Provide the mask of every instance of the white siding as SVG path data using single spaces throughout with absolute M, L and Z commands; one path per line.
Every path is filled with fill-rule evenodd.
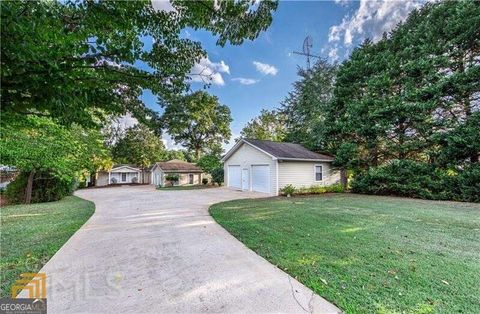
M 134 178 L 136 178 L 136 183 L 140 183 L 141 181 L 141 173 L 139 172 L 111 172 L 110 177 L 110 183 L 113 183 L 113 179 L 117 180 L 116 181 L 115 184 L 129 184 L 133 182 Z M 122 175 L 124 174 L 125 176 L 125 181 L 122 180 Z
M 150 183 L 154 185 L 157 185 L 162 184 L 163 186 L 163 173 L 160 169 L 159 167 L 155 167 L 153 171 L 151 173 L 151 178 Z
M 289 184 L 293 185 L 295 187 L 309 187 L 313 185 L 318 185 L 325 186 L 334 184 L 340 182 L 340 172 L 331 170 L 331 163 L 325 162 L 298 162 L 286 161 L 284 162 L 279 162 L 279 187 L 280 189 Z M 314 165 L 321 165 L 323 169 L 322 174 L 323 176 L 322 181 L 316 182 L 315 180 Z
M 169 174 L 168 173 L 164 173 L 159 167 L 155 167 L 151 174 L 151 178 L 150 180 L 151 184 L 156 185 L 160 184 L 165 185 L 166 183 L 165 177 Z M 178 173 L 179 175 L 179 180 L 178 185 L 186 185 L 190 184 L 190 178 L 189 173 Z M 193 173 L 193 183 L 194 185 L 199 184 L 201 184 L 202 178 L 202 174 L 200 173 Z M 157 178 L 160 182 L 156 182 Z
M 228 181 L 228 165 L 239 165 L 243 169 L 245 168 L 249 170 L 251 180 L 252 176 L 251 167 L 253 165 L 269 165 L 270 172 L 269 176 L 270 180 L 270 194 L 275 195 L 277 194 L 276 177 L 276 161 L 272 157 L 249 145 L 244 142 L 224 163 L 224 172 L 225 176 L 224 181 L 226 184 Z M 250 188 L 252 185 L 250 180 L 250 182 Z

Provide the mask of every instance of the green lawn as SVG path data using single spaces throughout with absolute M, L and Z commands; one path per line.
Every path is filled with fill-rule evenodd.
M 156 189 L 162 191 L 169 190 L 167 191 L 174 190 L 194 190 L 203 189 L 216 188 L 219 186 L 205 185 L 186 185 L 182 186 L 166 186 L 159 188 Z
M 307 197 L 240 200 L 212 205 L 210 211 L 215 220 L 250 248 L 303 283 L 347 313 L 480 313 L 480 204 L 429 201 L 400 198 L 343 194 Z
M 14 281 L 19 279 L 19 274 L 25 272 L 37 272 L 88 219 L 93 214 L 95 207 L 93 203 L 74 196 L 69 196 L 57 202 L 43 203 L 38 204 L 9 206 L 1 208 L 1 238 L 0 266 L 1 280 L 1 297 L 10 297 L 10 288 Z

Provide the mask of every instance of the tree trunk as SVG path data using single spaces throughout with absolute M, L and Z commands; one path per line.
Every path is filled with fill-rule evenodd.
M 33 186 L 33 181 L 35 173 L 35 170 L 31 170 L 28 177 L 27 185 L 25 191 L 25 204 L 30 204 L 31 202 Z
M 344 190 L 347 190 L 348 184 L 347 172 L 346 169 L 342 168 L 340 171 L 340 181 L 342 186 Z
M 90 175 L 90 181 L 89 186 L 96 186 L 96 173 L 94 173 Z
M 201 148 L 196 148 L 195 151 L 196 161 L 198 161 L 200 159 L 201 155 Z

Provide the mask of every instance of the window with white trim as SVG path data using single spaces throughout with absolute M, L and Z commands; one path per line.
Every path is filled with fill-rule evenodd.
M 322 181 L 323 177 L 323 167 L 320 165 L 315 165 L 314 171 L 315 179 L 316 182 L 321 181 Z

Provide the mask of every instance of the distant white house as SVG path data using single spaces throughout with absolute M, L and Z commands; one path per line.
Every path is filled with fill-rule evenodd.
M 147 168 L 142 168 L 135 165 L 122 164 L 114 165 L 110 171 L 102 171 L 97 173 L 95 186 L 102 186 L 122 184 L 142 184 L 165 185 L 167 181 L 166 178 L 168 174 L 177 174 L 179 179 L 175 184 L 180 185 L 201 184 L 204 175 L 202 169 L 195 165 L 195 164 L 179 160 L 171 160 L 166 162 L 158 162 Z
M 150 172 L 146 169 L 142 169 L 134 165 L 120 164 L 118 165 L 114 165 L 110 171 L 102 171 L 97 174 L 96 182 L 95 186 L 104 186 L 114 184 L 146 184 L 150 182 Z
M 231 188 L 246 191 L 253 191 L 265 193 L 272 195 L 279 195 L 280 189 L 290 184 L 296 187 L 309 187 L 313 185 L 327 186 L 340 182 L 340 172 L 332 170 L 333 157 L 311 151 L 299 144 L 249 139 L 241 139 L 236 144 L 221 160 L 224 164 L 225 184 Z

